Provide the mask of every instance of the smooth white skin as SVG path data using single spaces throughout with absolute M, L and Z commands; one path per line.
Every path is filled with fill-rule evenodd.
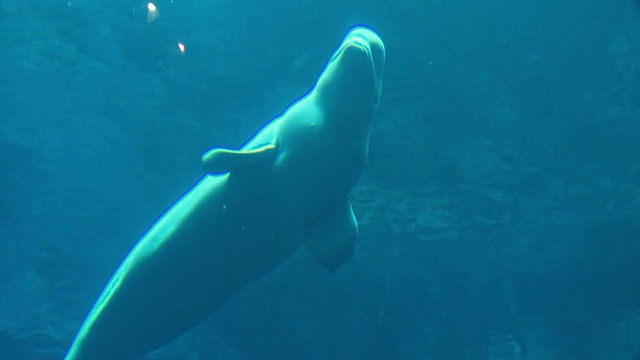
M 206 175 L 168 210 L 160 218 L 139 241 L 119 267 L 82 325 L 65 359 L 70 360 L 101 359 L 123 360 L 138 357 L 163 345 L 179 336 L 198 323 L 246 284 L 262 276 L 291 256 L 302 245 L 304 229 L 321 211 L 346 200 L 349 192 L 359 176 L 366 160 L 370 130 L 380 93 L 385 57 L 384 44 L 374 32 L 364 27 L 355 27 L 347 34 L 309 93 L 268 124 L 242 148 L 258 148 L 266 143 L 276 145 L 277 152 L 275 158 L 219 175 Z

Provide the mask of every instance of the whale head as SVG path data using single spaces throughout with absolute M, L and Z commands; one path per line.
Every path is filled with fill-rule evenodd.
M 348 121 L 361 128 L 369 129 L 378 104 L 381 91 L 382 80 L 385 64 L 385 49 L 382 40 L 372 29 L 362 26 L 356 26 L 349 31 L 331 57 L 323 71 L 319 76 L 312 92 L 323 109 L 334 113 L 326 114 L 328 119 L 338 121 Z

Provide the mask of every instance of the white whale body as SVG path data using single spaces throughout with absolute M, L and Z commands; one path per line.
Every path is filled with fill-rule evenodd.
M 337 269 L 351 257 L 359 229 L 347 195 L 363 170 L 367 155 L 370 131 L 380 95 L 385 56 L 384 42 L 371 29 L 359 26 L 350 30 L 332 56 L 311 90 L 279 116 L 267 124 L 239 150 L 215 148 L 203 154 L 202 161 L 206 174 L 144 234 L 113 275 L 82 325 L 66 356 L 66 360 L 123 360 L 139 357 L 175 339 L 198 323 L 248 283 L 259 278 L 286 260 L 304 244 L 316 260 L 329 269 Z

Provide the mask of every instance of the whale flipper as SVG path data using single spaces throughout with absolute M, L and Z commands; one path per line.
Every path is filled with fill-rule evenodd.
M 206 173 L 214 175 L 229 172 L 250 165 L 267 161 L 275 157 L 277 150 L 274 144 L 269 144 L 250 150 L 234 150 L 223 148 L 215 148 L 208 151 L 202 156 L 202 164 Z
M 353 253 L 358 232 L 358 224 L 352 209 L 352 206 L 349 200 L 343 200 L 327 208 L 319 214 L 305 230 L 304 239 L 307 249 L 318 262 L 328 269 L 334 271 L 344 264 L 351 257 Z

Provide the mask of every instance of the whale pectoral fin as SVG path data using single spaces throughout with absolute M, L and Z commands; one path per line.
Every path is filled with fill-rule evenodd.
M 275 145 L 268 144 L 257 148 L 249 150 L 234 150 L 222 148 L 215 148 L 208 151 L 202 156 L 202 165 L 206 173 L 214 175 L 229 172 L 254 164 L 270 160 L 275 156 L 277 151 Z
M 304 238 L 307 249 L 316 260 L 325 267 L 332 271 L 336 270 L 352 257 L 358 233 L 358 225 L 349 200 L 344 200 L 326 209 L 306 228 Z

